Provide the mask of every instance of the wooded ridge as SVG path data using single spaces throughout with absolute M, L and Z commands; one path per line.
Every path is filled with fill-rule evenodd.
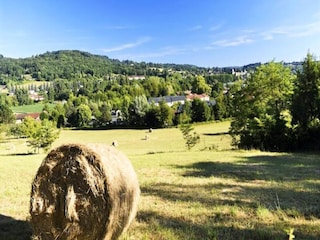
M 23 80 L 28 80 L 32 79 L 37 80 L 52 81 L 56 79 L 70 79 L 89 75 L 99 78 L 113 75 L 114 74 L 129 76 L 160 76 L 164 77 L 170 72 L 181 72 L 204 75 L 213 74 L 231 74 L 232 71 L 239 72 L 253 70 L 262 63 L 255 63 L 242 66 L 216 67 L 206 68 L 188 64 L 160 63 L 156 63 L 136 62 L 128 60 L 122 61 L 115 59 L 111 59 L 107 56 L 97 55 L 82 51 L 74 50 L 60 50 L 45 53 L 25 58 L 8 58 L 0 54 L 0 83 L 4 84 L 10 80 L 18 81 Z M 295 68 L 301 66 L 301 62 L 294 62 L 292 63 L 284 63 Z

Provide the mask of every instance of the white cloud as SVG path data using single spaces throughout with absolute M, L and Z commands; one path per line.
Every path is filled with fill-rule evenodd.
M 134 48 L 139 46 L 150 41 L 152 39 L 149 37 L 143 37 L 145 38 L 141 38 L 134 42 L 128 43 L 121 45 L 110 48 L 104 49 L 101 50 L 106 53 L 121 51 L 127 49 Z
M 235 38 L 230 39 L 226 39 L 215 41 L 211 44 L 212 46 L 223 47 L 233 47 L 246 44 L 249 44 L 255 41 L 250 37 L 245 35 L 242 36 L 239 36 Z
M 222 23 L 220 24 L 215 25 L 211 27 L 210 27 L 209 31 L 216 31 L 220 29 L 222 29 L 220 28 L 224 25 Z
M 152 61 L 155 59 L 170 56 L 174 56 L 184 54 L 187 50 L 186 48 L 180 47 L 169 46 L 161 48 L 159 51 L 151 52 L 147 52 L 135 54 L 119 54 L 116 56 L 114 56 L 118 59 L 123 59 L 121 60 L 127 59 L 131 59 L 137 61 Z
M 320 33 L 320 21 L 316 21 L 308 24 L 295 26 L 288 29 L 289 30 L 287 35 L 290 37 L 298 37 L 311 36 Z
M 201 25 L 196 25 L 192 27 L 188 30 L 191 31 L 197 31 L 203 29 L 203 26 Z
M 285 28 L 281 28 L 280 27 L 276 28 L 269 30 L 264 31 L 259 33 L 262 37 L 263 40 L 272 40 L 277 36 L 282 35 L 286 35 L 288 34 L 288 30 L 285 30 Z
M 315 20 L 315 21 L 303 24 L 280 26 L 264 30 L 256 31 L 251 29 L 249 30 L 238 30 L 238 36 L 233 34 L 233 32 L 229 31 L 227 32 L 225 37 L 221 39 L 218 39 L 212 42 L 206 49 L 215 49 L 225 47 L 234 47 L 242 45 L 245 45 L 260 41 L 266 41 L 275 40 L 280 37 L 285 38 L 298 38 L 310 36 L 314 36 L 320 33 L 320 20 Z
M 260 35 L 262 36 L 263 40 L 272 40 L 276 38 L 278 36 L 282 36 L 290 38 L 295 38 L 308 36 L 312 36 L 320 33 L 320 21 L 315 21 L 306 24 L 300 25 L 282 26 L 261 32 Z

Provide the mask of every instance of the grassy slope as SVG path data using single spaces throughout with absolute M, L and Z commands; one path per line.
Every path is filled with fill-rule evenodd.
M 318 202 L 320 182 L 319 173 L 319 156 L 309 154 L 295 154 L 265 153 L 257 151 L 235 151 L 230 148 L 230 137 L 224 134 L 228 129 L 228 123 L 215 123 L 204 125 L 198 125 L 195 130 L 201 134 L 201 143 L 189 152 L 185 150 L 181 132 L 177 129 L 157 129 L 150 133 L 144 130 L 75 131 L 65 129 L 54 145 L 72 142 L 103 142 L 109 144 L 115 140 L 119 143 L 118 149 L 126 153 L 133 163 L 139 178 L 142 194 L 137 220 L 122 239 L 256 239 L 288 239 L 285 230 L 293 226 L 296 239 L 318 239 L 320 235 L 319 223 L 320 209 Z M 0 168 L 0 239 L 8 239 L 8 236 L 27 236 L 31 234 L 26 221 L 28 215 L 30 185 L 38 167 L 45 155 L 7 155 L 14 153 L 24 153 L 28 151 L 23 141 L 14 142 L 10 141 L 1 143 Z M 148 140 L 143 140 L 146 134 L 150 136 Z
M 35 104 L 12 107 L 12 111 L 16 113 L 27 113 L 42 112 L 43 108 L 46 105 L 43 103 L 37 103 Z M 55 104 L 46 104 L 50 107 L 48 108 L 53 108 Z

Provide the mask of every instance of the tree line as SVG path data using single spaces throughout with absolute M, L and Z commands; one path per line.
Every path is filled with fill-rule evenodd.
M 17 59 L 9 58 L 0 55 L 0 84 L 6 84 L 11 81 L 20 81 L 31 79 L 45 81 L 54 81 L 57 79 L 70 79 L 91 77 L 98 78 L 111 78 L 115 75 L 134 76 L 134 75 L 147 76 L 155 76 L 166 77 L 171 71 L 186 72 L 194 74 L 203 74 L 209 71 L 220 73 L 231 73 L 231 69 L 217 68 L 205 68 L 192 65 L 172 64 L 161 64 L 141 62 L 140 63 L 127 60 L 125 61 L 120 61 L 115 59 L 111 59 L 105 56 L 96 55 L 81 51 L 73 50 L 59 50 L 61 51 L 48 52 L 38 55 L 26 58 L 21 58 Z
M 289 65 L 282 63 L 272 62 L 255 66 L 244 79 L 236 78 L 227 72 L 217 71 L 213 74 L 203 69 L 193 69 L 194 66 L 184 65 L 179 70 L 179 65 L 172 65 L 176 71 L 154 67 L 148 69 L 154 73 L 147 75 L 144 67 L 144 77 L 137 79 L 131 79 L 125 74 L 116 74 L 108 67 L 99 75 L 97 70 L 85 71 L 80 71 L 79 75 L 73 75 L 79 66 L 75 63 L 72 70 L 64 70 L 72 75 L 67 79 L 55 76 L 55 80 L 46 85 L 43 93 L 47 102 L 56 102 L 55 108 L 44 107 L 40 118 L 54 122 L 57 127 L 108 127 L 112 121 L 113 110 L 120 110 L 122 116 L 118 116 L 123 126 L 136 127 L 168 127 L 181 124 L 232 118 L 230 132 L 235 146 L 246 149 L 252 148 L 275 151 L 289 151 L 305 149 L 319 149 L 320 143 L 317 139 L 320 127 L 319 112 L 318 108 L 320 99 L 319 92 L 320 66 L 315 57 L 308 53 L 302 64 Z M 199 99 L 170 107 L 163 101 L 158 104 L 150 103 L 147 99 L 154 97 L 183 94 L 187 91 L 195 93 L 206 93 L 214 100 L 214 104 L 209 104 Z M 9 111 L 3 111 L 3 115 L 10 111 L 10 106 L 25 104 L 26 91 L 15 87 L 15 96 L 10 98 L 5 96 L 1 96 L 1 106 Z M 134 68 L 135 63 L 128 61 L 127 66 Z M 6 117 L 2 116 L 0 122 L 9 122 Z M 85 53 L 71 51 L 75 55 Z M 57 52 L 59 58 L 63 52 Z M 141 73 L 135 69 L 136 74 Z
M 320 130 L 320 90 L 320 64 L 315 57 L 308 53 L 302 65 L 302 69 L 296 73 L 292 72 L 289 68 L 280 63 L 272 62 L 258 67 L 254 73 L 244 82 L 239 86 L 237 91 L 232 100 L 234 108 L 232 114 L 233 118 L 230 131 L 233 137 L 234 144 L 240 148 L 249 149 L 253 148 L 257 149 L 273 151 L 320 150 L 320 142 L 319 138 Z

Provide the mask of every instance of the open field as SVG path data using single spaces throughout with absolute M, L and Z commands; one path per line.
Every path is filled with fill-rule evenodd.
M 186 151 L 181 133 L 178 128 L 166 129 L 156 129 L 151 133 L 145 130 L 112 130 L 90 131 L 63 130 L 54 146 L 71 142 L 99 142 L 110 144 L 115 140 L 119 143 L 118 149 L 122 151 L 131 159 L 139 178 L 142 195 L 136 220 L 121 240 L 138 239 L 152 240 L 177 239 L 224 239 L 253 239 L 266 240 L 289 239 L 286 230 L 294 228 L 295 239 L 315 240 L 320 238 L 320 206 L 319 202 L 320 192 L 320 158 L 318 154 L 298 154 L 274 153 L 255 151 L 233 151 L 230 146 L 230 137 L 226 134 L 229 124 L 225 122 L 198 125 L 194 128 L 201 136 L 201 141 L 192 151 Z M 29 239 L 31 232 L 28 222 L 29 195 L 32 180 L 45 154 L 33 155 L 23 155 L 29 151 L 24 140 L 4 140 L 0 145 L 0 239 Z M 144 140 L 147 134 L 149 140 Z
M 43 109 L 45 105 L 45 103 L 36 103 L 38 104 L 27 105 L 12 107 L 12 111 L 16 113 L 27 113 L 42 112 Z M 49 108 L 52 108 L 56 105 L 54 104 L 47 104 Z

